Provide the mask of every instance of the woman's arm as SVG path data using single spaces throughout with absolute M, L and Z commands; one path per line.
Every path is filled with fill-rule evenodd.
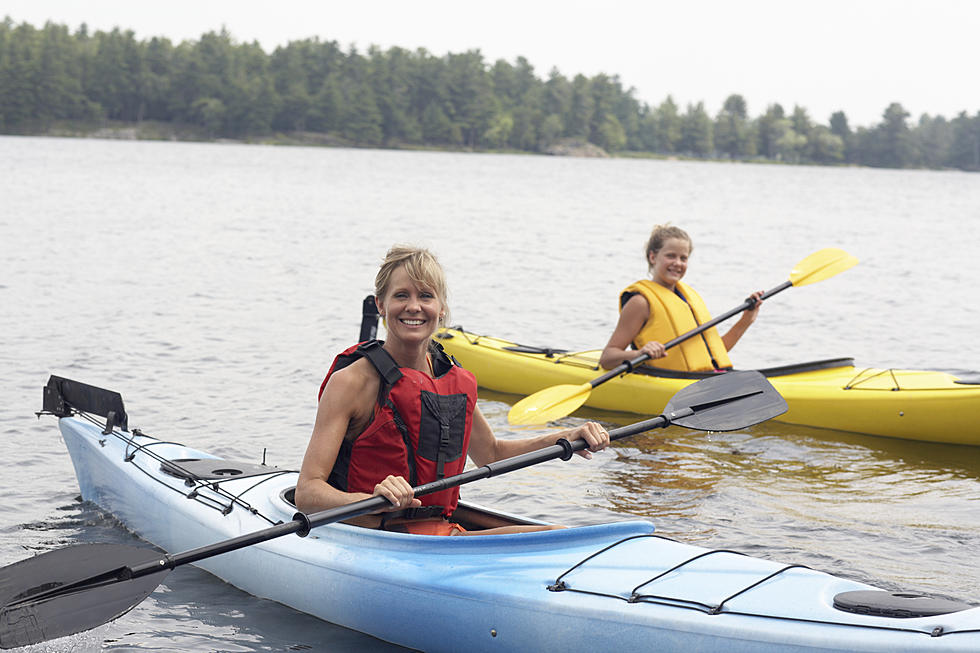
M 477 406 L 474 412 L 468 455 L 478 467 L 503 459 L 541 449 L 555 444 L 559 438 L 564 438 L 571 442 L 581 438 L 589 444 L 588 449 L 576 452 L 589 460 L 593 453 L 605 448 L 609 442 L 608 432 L 596 422 L 588 422 L 578 427 L 557 432 L 552 432 L 535 437 L 516 440 L 499 439 L 494 436 L 490 425 Z
M 616 327 L 600 357 L 600 366 L 607 370 L 615 367 L 625 361 L 629 361 L 643 353 L 649 354 L 651 359 L 657 359 L 666 356 L 666 351 L 662 343 L 652 341 L 647 343 L 639 350 L 632 350 L 628 349 L 648 319 L 651 317 L 649 303 L 642 295 L 634 294 L 627 302 L 620 314 Z
M 376 486 L 373 494 L 342 492 L 327 482 L 336 461 L 343 439 L 348 432 L 360 432 L 371 422 L 380 380 L 368 367 L 370 362 L 362 359 L 334 373 L 330 378 L 319 401 L 313 432 L 305 454 L 295 492 L 295 502 L 298 509 L 304 512 L 312 512 L 347 504 L 381 494 L 394 503 L 389 510 L 420 506 L 421 502 L 413 496 L 411 485 L 401 476 L 390 476 Z
M 746 331 L 754 322 L 758 316 L 759 310 L 763 302 L 761 298 L 764 291 L 756 291 L 750 296 L 756 300 L 753 307 L 744 311 L 739 319 L 722 337 L 722 341 L 728 351 L 731 351 L 735 345 Z

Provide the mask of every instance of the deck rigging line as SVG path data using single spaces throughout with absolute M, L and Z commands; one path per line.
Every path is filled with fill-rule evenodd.
M 126 453 L 123 460 L 131 464 L 149 478 L 172 490 L 226 515 L 230 514 L 236 505 L 247 511 L 260 517 L 272 525 L 278 524 L 279 520 L 274 520 L 263 514 L 256 508 L 240 497 L 268 480 L 293 471 L 271 468 L 269 472 L 259 475 L 257 482 L 234 495 L 223 487 L 222 483 L 241 478 L 236 476 L 231 476 L 221 479 L 199 479 L 191 472 L 180 466 L 179 462 L 167 459 L 152 451 L 151 447 L 162 444 L 185 446 L 180 443 L 164 441 L 135 429 L 132 434 L 154 439 L 153 441 L 140 443 L 113 427 L 106 435 L 113 435 L 126 443 Z M 142 453 L 166 469 L 181 470 L 185 472 L 182 476 L 173 475 L 176 480 L 180 480 L 192 490 L 185 491 L 166 482 L 158 476 L 136 462 L 135 457 L 137 453 Z M 102 422 L 85 412 L 72 407 L 73 413 L 98 426 L 102 426 Z M 201 490 L 209 491 L 202 495 Z
M 734 615 L 782 620 L 790 622 L 811 623 L 859 628 L 874 628 L 880 630 L 917 633 L 932 637 L 978 632 L 980 629 L 953 630 L 945 631 L 940 627 L 928 630 L 862 623 L 853 623 L 751 612 L 729 609 L 725 607 L 728 602 L 737 597 L 749 592 L 770 580 L 792 569 L 812 569 L 806 565 L 794 564 L 784 566 L 747 585 L 717 603 L 712 605 L 689 599 L 664 595 L 638 593 L 640 589 L 671 573 L 707 556 L 724 553 L 745 556 L 741 552 L 723 549 L 711 550 L 694 556 L 664 571 L 635 587 L 629 596 L 573 587 L 564 578 L 602 554 L 629 541 L 647 538 L 656 538 L 669 541 L 677 540 L 656 534 L 643 534 L 628 537 L 613 543 L 589 555 L 559 575 L 553 584 L 547 586 L 547 590 L 558 592 L 566 591 L 621 600 L 633 604 L 648 603 L 679 608 L 696 610 L 711 615 Z

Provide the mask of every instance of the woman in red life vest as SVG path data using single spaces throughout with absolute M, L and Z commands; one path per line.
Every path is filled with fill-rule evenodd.
M 587 423 L 574 429 L 520 440 L 498 440 L 476 404 L 476 381 L 472 374 L 455 364 L 431 338 L 447 317 L 445 274 L 433 255 L 425 249 L 395 246 L 388 253 L 375 280 L 376 303 L 387 329 L 387 340 L 362 343 L 340 353 L 323 382 L 313 432 L 303 462 L 295 494 L 297 507 L 306 512 L 318 511 L 381 494 L 393 504 L 386 511 L 357 518 L 349 522 L 362 526 L 428 534 L 462 534 L 466 531 L 448 520 L 458 501 L 458 487 L 417 498 L 413 497 L 413 486 L 462 472 L 468 455 L 478 466 L 552 445 L 560 438 L 586 440 L 589 449 L 579 452 L 587 458 L 608 444 L 608 433 L 596 423 Z M 534 530 L 553 527 L 525 526 L 478 531 L 482 534 Z
M 646 254 L 652 280 L 641 280 L 627 287 L 620 295 L 620 317 L 614 331 L 600 357 L 600 366 L 610 369 L 645 352 L 651 357 L 650 365 L 670 370 L 700 372 L 727 369 L 733 367 L 727 355 L 757 317 L 761 306 L 762 290 L 751 294 L 756 300 L 754 307 L 743 312 L 740 318 L 723 337 L 714 327 L 677 345 L 668 352 L 663 343 L 694 329 L 711 319 L 702 299 L 692 288 L 681 281 L 686 272 L 693 247 L 689 235 L 678 227 L 667 224 L 655 226 L 648 242 Z

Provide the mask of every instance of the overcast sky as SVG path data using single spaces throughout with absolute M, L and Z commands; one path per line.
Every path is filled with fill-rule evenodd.
M 776 101 L 789 111 L 797 104 L 807 109 L 814 120 L 825 124 L 833 111 L 844 110 L 853 126 L 876 124 L 890 102 L 900 102 L 915 120 L 923 113 L 952 118 L 963 110 L 974 116 L 980 109 L 976 64 L 980 57 L 980 0 L 701 0 L 601 0 L 498 0 L 479 2 L 460 0 L 281 0 L 277 1 L 226 0 L 2 0 L 0 11 L 16 23 L 27 22 L 39 27 L 49 20 L 75 29 L 84 22 L 92 30 L 132 29 L 139 40 L 162 35 L 176 41 L 198 39 L 204 32 L 226 28 L 237 42 L 258 41 L 267 52 L 292 40 L 315 37 L 364 50 L 369 46 L 423 48 L 436 55 L 479 48 L 488 62 L 525 56 L 542 79 L 556 66 L 563 75 L 613 73 L 644 102 L 657 105 L 669 94 L 682 107 L 702 100 L 713 116 L 730 93 L 742 93 L 754 118 Z

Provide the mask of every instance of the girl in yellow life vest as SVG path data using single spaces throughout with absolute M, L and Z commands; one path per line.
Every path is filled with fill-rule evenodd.
M 753 293 L 756 302 L 753 308 L 743 312 L 740 319 L 721 337 L 714 326 L 698 336 L 687 339 L 667 352 L 663 343 L 692 330 L 712 319 L 703 301 L 691 287 L 681 281 L 686 271 L 693 247 L 689 235 L 680 228 L 667 224 L 654 227 L 645 252 L 653 280 L 642 280 L 628 286 L 620 295 L 620 316 L 615 329 L 600 357 L 600 366 L 610 369 L 643 353 L 649 354 L 652 366 L 679 371 L 709 371 L 733 367 L 727 355 L 758 315 L 763 290 Z M 637 350 L 628 350 L 631 343 Z

